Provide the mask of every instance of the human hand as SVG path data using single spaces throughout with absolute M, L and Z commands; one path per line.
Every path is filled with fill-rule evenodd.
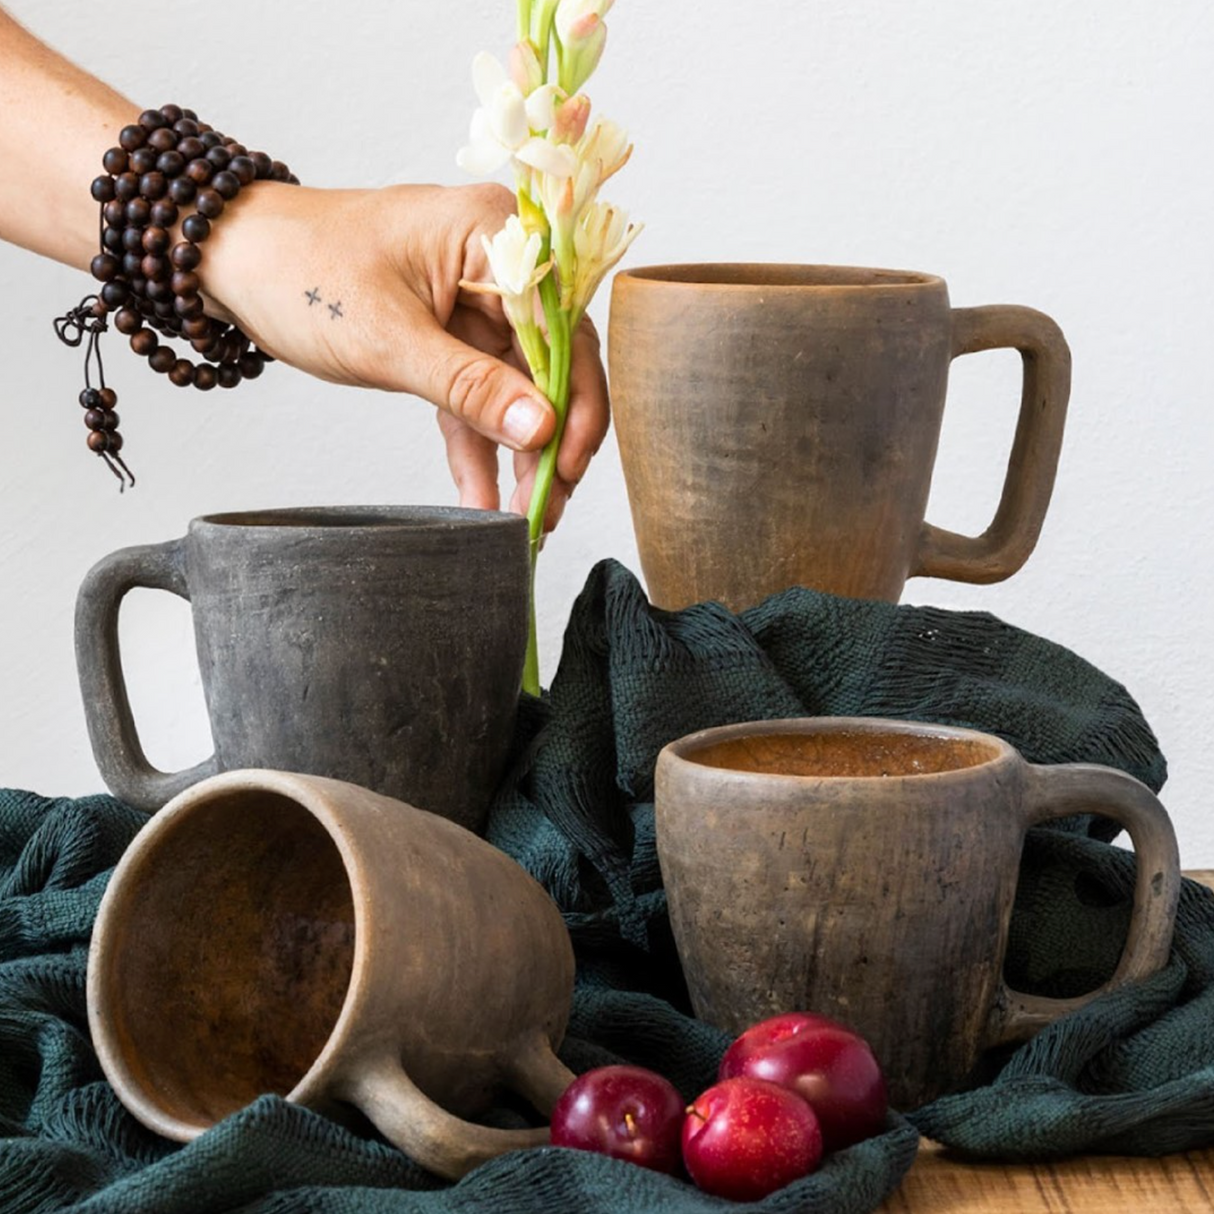
M 437 405 L 449 463 L 463 506 L 499 509 L 497 446 L 515 450 L 514 469 L 517 483 L 509 508 L 525 513 L 540 451 L 555 429 L 555 412 L 530 380 L 497 296 L 461 290 L 459 280 L 486 281 L 490 275 L 480 236 L 494 234 L 514 208 L 514 197 L 503 187 L 392 186 L 376 190 L 320 190 L 263 181 L 243 190 L 205 244 L 199 272 L 209 314 L 237 323 L 260 347 L 280 360 L 329 381 L 416 394 Z M 570 405 L 545 525 L 551 530 L 607 431 L 609 406 L 597 335 L 587 319 L 574 340 Z

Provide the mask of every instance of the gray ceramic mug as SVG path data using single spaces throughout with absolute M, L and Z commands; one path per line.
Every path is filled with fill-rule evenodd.
M 518 516 L 453 508 L 380 506 L 289 509 L 207 516 L 193 520 L 184 538 L 115 552 L 92 568 L 78 593 L 75 648 L 89 734 L 99 771 L 111 791 L 132 805 L 152 811 L 201 778 L 237 768 L 266 768 L 318 774 L 359 784 L 480 830 L 510 745 L 527 637 L 529 583 L 526 523 Z M 162 589 L 190 600 L 201 676 L 215 749 L 211 757 L 188 771 L 161 773 L 147 762 L 130 707 L 121 666 L 117 622 L 123 596 L 136 586 Z

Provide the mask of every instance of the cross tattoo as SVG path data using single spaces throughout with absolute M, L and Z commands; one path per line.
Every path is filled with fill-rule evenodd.
M 309 300 L 309 306 L 321 301 L 321 298 L 319 292 L 319 288 L 315 288 L 304 293 Z
M 328 304 L 332 319 L 340 318 L 344 315 L 341 310 L 341 300 L 334 304 Z

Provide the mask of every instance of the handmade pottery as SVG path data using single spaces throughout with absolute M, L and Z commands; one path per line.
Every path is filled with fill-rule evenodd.
M 945 281 L 927 274 L 850 267 L 710 264 L 648 267 L 621 273 L 614 280 L 609 327 L 609 361 L 615 423 L 643 571 L 652 602 L 669 610 L 712 598 L 737 611 L 789 586 L 804 585 L 843 595 L 897 601 L 909 575 L 975 582 L 997 582 L 1018 570 L 1035 546 L 1052 492 L 1069 394 L 1071 356 L 1058 326 L 1040 312 L 1013 306 L 951 308 Z M 1012 346 L 1023 355 L 1024 376 L 1019 418 L 999 508 L 986 532 L 970 539 L 924 522 L 951 361 L 961 354 Z
M 479 831 L 510 745 L 527 636 L 529 586 L 526 521 L 512 515 L 450 508 L 385 506 L 289 509 L 195 518 L 183 539 L 116 552 L 95 565 L 79 591 L 76 624 L 77 659 L 89 733 L 101 776 L 116 795 L 139 808 L 155 809 L 191 783 L 220 771 L 249 767 L 300 771 L 344 779 L 410 802 Z M 138 586 L 164 589 L 190 600 L 215 753 L 193 770 L 159 773 L 146 760 L 127 697 L 118 643 L 117 616 L 124 594 Z
M 1084 1005 L 1096 995 L 1159 970 L 1167 960 L 1180 884 L 1176 841 L 1164 808 L 1147 788 L 1122 772 L 1094 765 L 1034 766 L 996 737 L 962 729 L 875 719 L 817 718 L 730 725 L 687 736 L 662 750 L 656 768 L 657 845 L 674 933 L 697 1016 L 733 1033 L 780 1011 L 809 1010 L 837 1018 L 866 1036 L 887 1072 L 893 1104 L 911 1108 L 964 1083 L 987 1048 L 1025 1039 L 1060 1015 Z M 1134 915 L 1120 963 L 1106 986 L 1076 999 L 1047 999 L 1009 989 L 1002 974 L 1024 833 L 1036 823 L 1086 811 L 1109 816 L 1128 829 L 1138 858 Z
M 450 821 L 352 785 L 314 777 L 260 770 L 228 773 L 197 783 L 150 820 L 123 856 L 100 904 L 88 964 L 88 1021 L 101 1065 L 122 1101 L 148 1128 L 185 1142 L 265 1092 L 341 1117 L 343 1104 L 361 1109 L 388 1139 L 421 1165 L 452 1179 L 500 1152 L 547 1142 L 547 1130 L 491 1129 L 462 1119 L 487 1108 L 501 1085 L 515 1089 L 546 1115 L 573 1077 L 554 1056 L 569 1017 L 574 969 L 572 946 L 558 909 L 539 885 L 507 855 Z

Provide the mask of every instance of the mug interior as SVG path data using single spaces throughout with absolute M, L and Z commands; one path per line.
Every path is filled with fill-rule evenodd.
M 683 751 L 684 759 L 704 766 L 747 773 L 822 778 L 885 778 L 936 774 L 980 766 L 999 757 L 1002 751 L 999 743 L 976 736 L 954 736 L 884 730 L 844 729 L 819 732 L 765 732 L 744 734 Z
M 457 507 L 431 506 L 317 506 L 282 508 L 209 514 L 194 521 L 199 524 L 228 527 L 304 529 L 375 528 L 391 529 L 466 528 L 480 530 L 492 525 L 516 527 L 518 520 L 516 515 Z
M 938 276 L 918 272 L 861 267 L 810 265 L 779 263 L 701 263 L 662 265 L 627 270 L 622 276 L 649 282 L 768 288 L 852 288 L 919 286 L 939 283 Z
M 102 997 L 112 1039 L 127 1075 L 144 1100 L 184 1126 L 205 1128 L 264 1093 L 288 1094 L 300 1083 L 323 1049 L 339 1017 L 350 983 L 354 961 L 355 913 L 350 883 L 337 845 L 313 814 L 286 796 L 262 790 L 240 790 L 202 804 L 174 824 L 129 875 L 120 915 L 115 916 Z

